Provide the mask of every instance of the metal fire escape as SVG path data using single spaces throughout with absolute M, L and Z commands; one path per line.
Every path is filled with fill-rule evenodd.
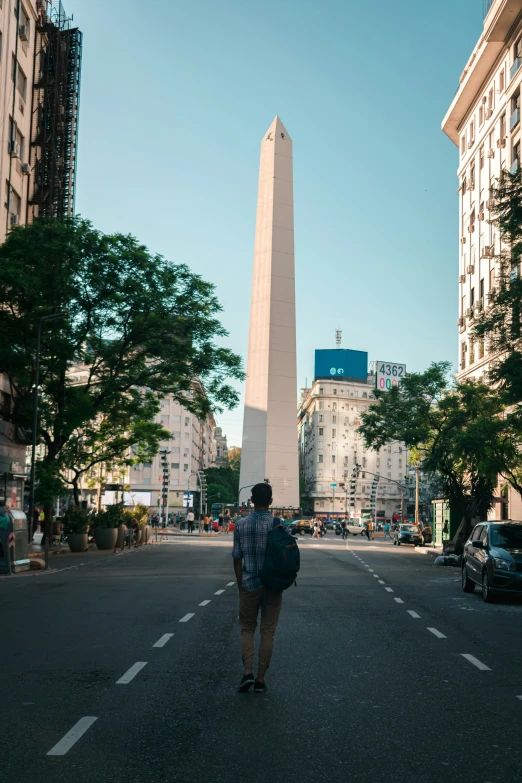
M 67 18 L 61 0 L 38 0 L 37 43 L 35 62 L 31 150 L 31 174 L 29 208 L 29 221 L 41 217 L 52 217 L 61 219 L 74 214 L 82 45 L 82 33 L 71 25 L 71 19 Z

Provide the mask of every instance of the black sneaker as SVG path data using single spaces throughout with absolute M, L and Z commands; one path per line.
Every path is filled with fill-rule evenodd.
M 265 681 L 261 682 L 256 680 L 254 684 L 254 692 L 257 693 L 263 693 L 267 691 L 267 687 Z
M 239 692 L 245 693 L 248 692 L 255 682 L 254 675 L 252 674 L 245 674 L 242 679 L 239 688 L 238 687 Z

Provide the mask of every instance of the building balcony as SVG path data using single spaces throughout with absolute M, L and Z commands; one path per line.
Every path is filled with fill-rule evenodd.
M 517 173 L 519 166 L 519 161 L 520 160 L 516 159 L 510 168 L 510 172 L 513 176 L 514 175 Z
M 520 123 L 520 109 L 516 108 L 510 118 L 510 131 L 513 131 L 516 126 Z
M 514 62 L 510 70 L 510 81 L 512 81 L 514 77 L 520 68 L 522 64 L 522 58 L 518 57 L 517 57 Z

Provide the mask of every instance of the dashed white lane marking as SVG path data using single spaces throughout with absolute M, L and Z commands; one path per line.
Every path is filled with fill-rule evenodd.
M 377 574 L 373 574 L 373 577 L 378 579 L 379 577 Z
M 170 639 L 175 634 L 171 633 L 167 633 L 162 636 L 153 646 L 155 648 L 160 648 L 164 646 Z
M 413 610 L 407 610 L 408 613 L 412 618 L 416 619 L 420 619 L 420 615 L 416 612 Z
M 201 607 L 208 605 L 211 601 L 209 600 L 204 600 L 198 605 Z
M 227 583 L 227 587 L 229 587 L 234 585 L 237 583 L 235 581 Z
M 81 718 L 72 728 L 46 755 L 53 756 L 58 756 L 65 755 L 69 750 L 83 735 L 97 719 L 97 717 L 87 716 Z
M 373 569 L 370 569 L 369 567 L 369 571 L 370 573 L 374 573 Z
M 219 590 L 214 593 L 214 595 L 220 595 L 225 592 L 223 589 L 221 590 Z
M 522 700 L 522 695 L 517 695 L 516 698 L 520 700 Z
M 184 623 L 189 621 L 194 615 L 194 613 L 189 613 L 187 614 L 179 620 L 180 623 Z
M 396 602 L 399 604 L 403 604 L 404 602 L 401 598 L 395 597 L 394 600 Z
M 427 627 L 427 630 L 440 639 L 446 639 L 447 637 L 435 628 L 433 627 Z
M 379 580 L 379 584 L 380 584 L 384 585 L 385 583 L 385 581 L 383 580 Z
M 385 589 L 386 591 L 392 593 L 390 592 L 394 592 L 394 590 L 390 587 L 385 587 Z
M 147 662 L 137 662 L 132 666 L 128 670 L 115 684 L 128 684 L 147 664 Z
M 470 654 L 461 654 L 463 657 L 475 666 L 482 671 L 491 671 L 490 667 L 487 666 L 474 656 Z

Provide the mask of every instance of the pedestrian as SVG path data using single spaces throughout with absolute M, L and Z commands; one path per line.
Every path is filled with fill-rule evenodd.
M 342 537 L 343 540 L 346 540 L 348 537 L 348 533 L 347 524 L 345 519 L 343 519 L 341 523 Z
M 205 514 L 203 526 L 204 528 L 204 533 L 207 534 L 209 533 L 210 518 L 208 514 Z
M 188 530 L 189 534 L 193 533 L 195 516 L 192 509 L 190 509 L 186 517 L 188 525 Z
M 227 509 L 224 516 L 223 523 L 223 531 L 225 534 L 229 534 L 229 529 L 230 519 L 229 510 Z
M 391 528 L 390 522 L 386 521 L 384 525 L 384 541 L 388 540 L 388 538 L 391 542 L 390 530 L 390 526 Z
M 199 535 L 203 532 L 206 519 L 206 515 L 202 513 L 199 516 Z
M 221 512 L 218 517 L 218 533 L 221 533 L 223 529 L 223 515 Z
M 234 531 L 234 541 L 232 554 L 239 593 L 239 618 L 241 630 L 241 650 L 244 669 L 244 675 L 239 686 L 239 692 L 247 692 L 253 685 L 255 694 L 266 691 L 265 675 L 271 661 L 275 633 L 278 623 L 282 601 L 282 592 L 263 587 L 259 574 L 264 562 L 269 532 L 281 522 L 268 511 L 272 503 L 272 488 L 267 482 L 255 484 L 252 490 L 253 513 L 237 522 Z M 254 679 L 253 669 L 255 649 L 254 637 L 260 610 L 261 614 L 260 629 L 261 639 L 259 648 L 257 675 Z
M 315 517 L 313 520 L 313 531 L 312 538 L 319 538 L 319 522 Z

